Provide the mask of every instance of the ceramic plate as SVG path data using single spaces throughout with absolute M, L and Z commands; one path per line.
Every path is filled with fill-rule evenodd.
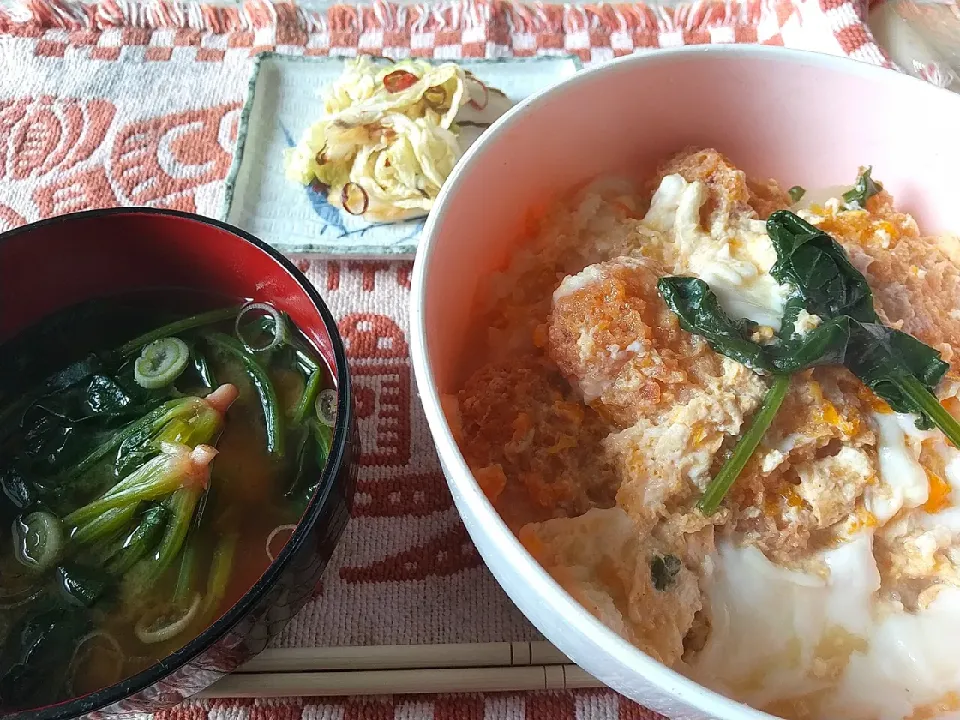
M 412 257 L 416 250 L 424 219 L 388 224 L 369 224 L 343 212 L 328 203 L 323 193 L 286 180 L 283 167 L 283 154 L 321 114 L 324 89 L 341 75 L 346 61 L 341 58 L 291 56 L 265 52 L 256 58 L 248 95 L 241 117 L 236 156 L 228 177 L 222 219 L 253 234 L 282 252 L 296 254 L 320 254 L 337 257 Z M 485 83 L 504 92 L 515 103 L 574 74 L 580 67 L 578 60 L 569 56 L 525 59 L 465 60 L 458 62 Z

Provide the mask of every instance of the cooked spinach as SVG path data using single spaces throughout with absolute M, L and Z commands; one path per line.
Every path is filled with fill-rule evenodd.
M 804 197 L 807 191 L 801 186 L 797 185 L 792 187 L 787 191 L 792 203 L 796 204 Z
M 196 346 L 191 349 L 192 362 L 193 366 L 192 368 L 198 379 L 203 386 L 210 390 L 215 389 L 218 385 L 211 365 L 205 354 Z
M 208 509 L 219 479 L 208 468 L 214 453 L 196 447 L 217 444 L 232 393 L 222 394 L 218 378 L 247 376 L 264 412 L 266 443 L 279 466 L 290 467 L 291 484 L 276 491 L 286 508 L 302 510 L 317 488 L 330 448 L 332 430 L 317 420 L 316 399 L 329 380 L 325 369 L 296 329 L 266 328 L 281 340 L 267 352 L 252 353 L 226 329 L 241 311 L 234 307 L 176 319 L 164 313 L 161 327 L 153 329 L 125 308 L 120 323 L 96 321 L 113 313 L 103 302 L 81 306 L 31 328 L 0 351 L 0 536 L 8 538 L 8 549 L 0 564 L 0 709 L 20 709 L 64 699 L 70 694 L 70 667 L 82 638 L 114 611 L 134 620 L 154 612 L 156 603 L 182 607 L 190 597 L 201 596 L 205 623 L 215 619 L 233 574 L 241 520 L 219 506 Z M 147 389 L 136 379 L 135 362 L 149 342 L 177 336 L 190 352 L 184 371 L 159 388 Z M 272 374 L 298 372 L 304 389 L 299 402 L 285 414 L 273 385 Z M 75 326 L 96 324 L 107 332 L 77 343 L 65 341 Z M 10 551 L 18 533 L 30 539 L 29 558 Z M 205 547 L 211 537 L 219 538 L 215 549 Z M 284 455 L 285 442 L 297 451 Z M 39 354 L 44 364 L 27 362 Z M 64 347 L 76 354 L 63 359 Z
M 677 316 L 681 327 L 689 332 L 704 337 L 714 350 L 755 370 L 769 371 L 772 367 L 762 347 L 746 337 L 751 328 L 751 322 L 744 320 L 733 321 L 721 307 L 715 294 L 702 279 L 687 277 L 663 277 L 658 282 L 657 287 L 666 304 Z
M 108 572 L 115 576 L 122 576 L 139 561 L 157 547 L 164 533 L 169 517 L 167 509 L 162 505 L 155 505 L 144 512 L 141 516 L 138 524 L 127 536 L 112 544 L 104 554 L 104 560 L 109 562 L 106 566 Z
M 918 416 L 917 425 L 922 428 L 939 427 L 955 446 L 960 447 L 960 426 L 942 406 L 932 392 L 949 367 L 935 350 L 909 335 L 877 323 L 858 323 L 853 326 L 851 347 L 845 362 L 846 366 L 896 411 L 914 413 Z
M 820 365 L 842 364 L 848 351 L 850 335 L 850 320 L 844 316 L 827 320 L 805 334 L 793 333 L 779 338 L 765 349 L 776 372 L 784 374 L 788 374 Z M 792 323 L 785 327 L 793 327 Z
M 779 283 L 793 285 L 804 309 L 827 320 L 842 315 L 866 322 L 876 321 L 872 293 L 865 278 L 852 264 L 843 248 L 827 234 L 789 211 L 781 210 L 771 214 L 766 223 L 766 228 L 777 255 L 777 260 L 769 272 Z
M 0 517 L 3 517 L 5 512 L 9 513 L 10 518 L 29 509 L 39 502 L 40 490 L 12 461 L 0 458 L 0 464 L 7 466 L 0 468 L 0 491 L 2 495 L 0 499 Z
M 236 339 L 221 333 L 212 333 L 206 337 L 207 342 L 218 352 L 227 357 L 239 362 L 254 388 L 259 398 L 265 422 L 267 451 L 276 458 L 282 459 L 285 452 L 285 442 L 283 418 L 275 388 L 264 366 Z
M 676 577 L 682 567 L 682 563 L 680 559 L 673 554 L 662 555 L 654 554 L 650 561 L 651 578 L 655 589 L 659 591 L 667 591 L 675 583 Z
M 761 405 L 747 430 L 738 440 L 730 455 L 708 484 L 697 505 L 704 515 L 710 515 L 718 510 L 723 499 L 753 454 L 776 415 L 785 398 L 789 385 L 789 375 L 778 375 L 767 392 Z
M 682 328 L 694 334 L 704 337 L 715 351 L 759 372 L 790 373 L 818 365 L 841 363 L 846 354 L 849 335 L 849 324 L 844 317 L 825 322 L 805 335 L 792 333 L 763 346 L 747 337 L 757 325 L 745 319 L 733 321 L 722 308 L 716 296 L 706 283 L 698 278 L 682 277 L 663 277 L 658 282 L 658 289 L 666 304 L 677 316 Z M 791 319 L 789 304 L 783 320 L 783 327 L 793 327 L 796 311 Z
M 65 601 L 69 604 L 85 608 L 90 608 L 115 586 L 115 579 L 102 570 L 79 564 L 71 563 L 57 567 L 56 579 Z
M 0 653 L 0 707 L 9 708 L 33 707 L 44 704 L 50 696 L 51 683 L 62 682 L 72 658 L 71 650 L 92 626 L 84 609 L 49 599 L 44 599 L 37 612 L 26 615 L 11 630 Z
M 923 388 L 923 394 L 930 395 L 949 367 L 934 349 L 907 334 L 883 325 L 873 306 L 873 295 L 865 278 L 852 264 L 842 247 L 832 237 L 788 211 L 777 211 L 767 220 L 767 229 L 779 258 L 770 271 L 779 282 L 792 284 L 802 308 L 821 317 L 822 324 L 804 338 L 806 361 L 821 347 L 823 351 L 821 362 L 844 364 L 880 397 L 900 412 L 916 412 L 919 417 L 918 424 L 929 427 L 931 420 L 929 406 L 913 383 L 908 390 L 904 383 L 905 378 L 915 378 Z M 954 442 L 960 441 L 960 425 L 941 416 L 940 429 Z M 800 361 L 797 352 L 802 347 L 788 339 L 785 344 L 787 354 Z
M 882 184 L 873 180 L 871 176 L 872 171 L 872 167 L 867 167 L 861 171 L 857 178 L 855 185 L 852 189 L 844 193 L 842 197 L 848 209 L 865 209 L 869 199 L 880 192 L 883 188 Z
M 853 266 L 843 248 L 829 235 L 788 211 L 775 211 L 767 221 L 767 230 L 778 257 L 770 272 L 778 282 L 792 286 L 794 290 L 783 311 L 780 334 L 765 346 L 748 339 L 749 321 L 731 319 L 720 306 L 716 297 L 703 280 L 670 276 L 657 282 L 660 293 L 685 330 L 703 336 L 714 350 L 757 371 L 775 374 L 775 379 L 748 430 L 740 438 L 726 462 L 707 487 L 698 504 L 704 514 L 715 512 L 772 422 L 789 386 L 789 374 L 817 365 L 843 364 L 897 412 L 916 413 L 919 428 L 938 427 L 955 446 L 960 448 L 960 424 L 940 404 L 933 392 L 948 368 L 937 351 L 912 336 L 884 325 L 874 309 L 872 292 L 864 276 Z M 858 178 L 856 198 L 844 198 L 850 202 L 860 202 L 879 191 L 880 185 L 871 180 L 869 167 Z M 806 333 L 797 332 L 794 324 L 803 310 L 820 318 L 820 324 Z
M 300 513 L 304 511 L 322 481 L 322 474 L 317 474 L 313 469 L 317 467 L 324 467 L 328 458 L 332 441 L 332 429 L 313 418 L 306 419 L 298 440 L 296 460 L 292 474 L 293 480 L 284 495 Z

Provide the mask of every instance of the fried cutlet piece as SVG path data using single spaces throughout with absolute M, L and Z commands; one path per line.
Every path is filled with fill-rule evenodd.
M 549 323 L 549 355 L 564 375 L 601 414 L 622 428 L 629 428 L 642 418 L 659 421 L 675 405 L 689 401 L 706 384 L 724 376 L 723 358 L 709 348 L 705 340 L 682 330 L 677 319 L 658 294 L 656 283 L 661 271 L 644 258 L 622 257 L 589 267 L 563 281 L 554 295 L 554 304 Z
M 645 531 L 706 485 L 714 455 L 728 435 L 736 435 L 767 389 L 764 380 L 747 368 L 712 351 L 704 340 L 683 330 L 656 290 L 657 272 L 644 259 L 622 258 L 592 266 L 564 281 L 555 294 L 549 332 L 549 355 L 591 406 L 622 429 L 605 440 L 604 447 L 614 460 L 622 481 L 616 500 Z
M 748 179 L 744 172 L 736 168 L 726 156 L 713 149 L 688 148 L 672 158 L 658 170 L 658 180 L 669 174 L 679 174 L 688 182 L 703 181 L 707 190 L 707 198 L 701 213 L 703 226 L 709 227 L 712 218 L 716 213 L 724 216 L 754 214 L 761 219 L 766 219 L 773 211 L 789 207 L 792 203 L 789 196 L 775 180 L 762 180 Z
M 856 378 L 843 367 L 822 367 L 796 374 L 781 408 L 759 447 L 736 481 L 724 503 L 732 510 L 731 526 L 740 541 L 755 545 L 776 561 L 790 563 L 807 552 L 812 544 L 824 544 L 836 539 L 831 531 L 857 515 L 865 489 L 877 480 L 876 435 L 867 418 L 872 401 Z
M 502 486 L 492 499 L 499 509 L 510 499 L 521 495 L 531 502 L 529 509 L 537 517 L 543 518 L 579 515 L 593 507 L 613 506 L 617 483 L 613 469 L 602 450 L 601 441 L 610 431 L 609 426 L 593 411 L 583 405 L 551 364 L 542 358 L 527 356 L 486 365 L 471 376 L 458 396 L 460 444 L 468 463 L 476 474 L 495 489 L 491 476 L 502 475 Z
M 617 501 L 646 533 L 664 518 L 685 513 L 723 462 L 718 451 L 733 444 L 766 391 L 766 381 L 747 368 L 712 351 L 703 340 L 683 331 L 656 291 L 657 273 L 644 259 L 618 258 L 568 278 L 558 289 L 550 322 L 550 355 L 565 376 L 601 414 L 623 429 L 603 441 L 621 477 Z M 838 524 L 854 512 L 866 486 L 876 476 L 875 436 L 865 417 L 870 408 L 858 380 L 842 368 L 821 368 L 796 375 L 785 401 L 761 447 L 736 483 L 727 503 L 737 535 L 781 561 L 792 560 L 807 550 L 812 535 Z M 837 483 L 825 481 L 836 474 Z
M 960 588 L 960 533 L 957 526 L 957 510 L 948 511 L 952 517 L 947 521 L 919 510 L 910 511 L 899 517 L 877 534 L 875 542 L 875 552 L 882 581 L 882 593 L 895 599 L 911 610 L 925 609 L 943 589 L 951 586 Z

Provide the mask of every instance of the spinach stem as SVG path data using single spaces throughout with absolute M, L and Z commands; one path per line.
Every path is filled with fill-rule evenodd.
M 954 446 L 960 449 L 960 424 L 928 389 L 913 375 L 904 373 L 903 375 L 893 375 L 889 377 L 903 393 L 912 400 L 914 404 L 920 408 L 944 434 Z
M 761 407 L 755 415 L 748 430 L 740 437 L 730 456 L 706 488 L 697 505 L 704 515 L 710 515 L 717 511 L 723 499 L 753 454 L 777 413 L 786 395 L 790 381 L 790 375 L 776 375 L 774 381 L 765 396 Z
M 280 409 L 277 395 L 266 369 L 235 339 L 222 333 L 214 333 L 207 336 L 206 340 L 217 349 L 239 360 L 252 383 L 259 399 L 265 420 L 267 452 L 278 459 L 282 459 L 285 453 L 285 441 L 283 425 L 283 415 Z
M 193 584 L 195 572 L 197 550 L 193 542 L 187 542 L 181 557 L 181 562 L 172 601 L 175 607 L 184 607 L 187 601 L 191 596 L 193 589 Z
M 71 537 L 70 542 L 76 545 L 92 545 L 108 540 L 126 528 L 133 520 L 138 508 L 138 503 L 131 503 L 125 506 L 113 508 L 96 517 L 89 522 L 81 525 Z
M 117 554 L 111 558 L 107 566 L 107 571 L 116 576 L 124 575 L 152 549 L 156 546 L 165 530 L 168 513 L 163 506 L 158 505 L 149 509 L 144 513 L 138 526 L 128 537 Z
M 113 509 L 137 505 L 142 501 L 159 500 L 180 492 L 188 474 L 193 471 L 190 459 L 186 453 L 161 453 L 147 462 L 128 476 L 105 495 L 75 510 L 63 518 L 64 525 L 82 527 Z
M 119 448 L 125 440 L 145 431 L 151 434 L 156 434 L 170 421 L 194 411 L 201 401 L 197 398 L 190 397 L 186 398 L 170 400 L 112 435 L 109 439 L 89 454 L 68 473 L 68 477 L 77 478 L 108 454 Z
M 171 516 L 166 532 L 160 543 L 157 554 L 158 575 L 171 565 L 178 555 L 183 546 L 194 517 L 194 513 L 202 494 L 201 489 L 183 487 L 173 493 L 168 499 L 165 504 Z
M 214 373 L 207 360 L 206 356 L 199 351 L 195 346 L 192 350 L 194 362 L 194 367 L 198 375 L 207 388 L 214 391 L 218 386 Z
M 237 532 L 230 532 L 221 537 L 215 549 L 208 574 L 208 583 L 203 610 L 205 615 L 209 616 L 218 610 L 227 591 L 232 574 L 236 549 L 239 537 Z M 212 621 L 212 617 L 207 621 Z
M 320 368 L 320 365 L 314 361 L 306 351 L 302 348 L 300 343 L 294 338 L 288 339 L 288 343 L 295 351 L 296 363 L 301 372 L 306 375 L 312 374 L 316 370 Z
M 221 322 L 237 315 L 239 307 L 233 306 L 199 314 L 173 322 L 150 331 L 129 341 L 116 350 L 116 354 L 122 357 L 128 357 L 137 352 L 144 346 L 156 340 L 163 339 L 191 329 Z
M 302 396 L 293 413 L 293 421 L 298 425 L 302 423 L 313 408 L 317 396 L 320 390 L 323 379 L 323 374 L 319 368 L 311 373 L 306 383 Z

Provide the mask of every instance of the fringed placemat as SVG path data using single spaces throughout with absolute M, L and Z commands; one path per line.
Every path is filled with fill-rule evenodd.
M 470 0 L 435 4 L 338 6 L 317 12 L 286 3 L 249 2 L 228 7 L 192 2 L 75 2 L 31 0 L 5 3 L 0 12 L 0 229 L 48 216 L 93 207 L 149 205 L 216 215 L 223 202 L 223 182 L 232 160 L 240 111 L 249 84 L 252 56 L 264 50 L 295 54 L 421 56 L 445 58 L 576 55 L 587 65 L 643 49 L 698 43 L 765 43 L 849 56 L 876 64 L 889 63 L 862 21 L 864 6 L 845 0 L 701 2 L 669 9 L 643 5 L 528 5 Z M 286 649 L 492 643 L 528 651 L 521 665 L 530 666 L 537 634 L 508 600 L 482 564 L 457 515 L 439 468 L 413 383 L 408 351 L 410 263 L 300 261 L 337 316 L 352 359 L 363 445 L 355 514 L 315 597 L 275 643 L 277 654 Z M 639 720 L 653 716 L 606 690 L 576 692 L 432 696 L 337 700 L 202 700 L 155 716 L 158 720 L 344 718 L 599 720 Z M 544 669 L 544 687 L 571 687 L 575 674 Z

